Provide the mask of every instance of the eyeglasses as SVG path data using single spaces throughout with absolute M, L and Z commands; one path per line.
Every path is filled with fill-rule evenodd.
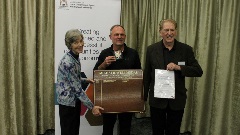
M 164 29 L 161 31 L 166 32 L 173 32 L 177 30 L 175 29 Z
M 125 37 L 127 35 L 123 34 L 121 34 L 117 33 L 112 36 L 117 37 L 121 36 L 119 37 Z

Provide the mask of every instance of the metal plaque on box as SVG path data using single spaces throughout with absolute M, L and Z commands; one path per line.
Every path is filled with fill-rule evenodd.
M 143 88 L 143 71 L 141 70 L 95 70 L 94 73 L 94 104 L 103 107 L 104 109 L 103 113 L 110 113 L 129 112 L 140 112 L 144 111 Z

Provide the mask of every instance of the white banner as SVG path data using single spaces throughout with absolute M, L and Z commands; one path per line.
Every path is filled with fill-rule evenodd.
M 102 50 L 108 47 L 112 44 L 109 36 L 111 26 L 116 24 L 120 24 L 121 0 L 55 0 L 55 83 L 56 81 L 57 71 L 58 65 L 60 61 L 63 56 L 68 50 L 65 44 L 65 34 L 68 30 L 73 29 L 79 29 L 84 36 L 84 50 L 82 54 L 80 54 L 83 75 L 89 78 L 93 78 L 93 68 L 97 60 L 99 55 Z M 85 117 L 87 112 L 86 107 L 82 106 L 80 130 L 80 134 L 85 135 L 102 135 L 102 126 L 92 126 L 89 124 L 89 120 Z M 60 135 L 60 127 L 58 107 L 55 97 L 55 134 Z M 93 94 L 93 89 L 92 85 L 84 87 L 87 93 L 91 99 Z

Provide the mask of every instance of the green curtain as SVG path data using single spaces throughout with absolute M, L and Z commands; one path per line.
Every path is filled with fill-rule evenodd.
M 145 62 L 146 47 L 160 40 L 158 29 L 160 20 L 168 18 L 175 19 L 178 23 L 178 33 L 177 40 L 184 42 L 193 47 L 196 57 L 203 69 L 204 75 L 200 78 L 187 78 L 187 82 L 186 84 L 188 91 L 188 97 L 182 124 L 180 132 L 191 131 L 193 135 L 240 135 L 240 122 L 239 118 L 240 114 L 240 48 L 239 42 L 240 44 L 240 0 L 122 0 L 121 23 L 125 27 L 127 37 L 126 41 L 127 45 L 138 50 L 141 60 L 143 69 Z M 147 108 L 146 116 L 149 116 L 149 111 Z
M 54 129 L 54 85 L 54 1 L 50 1 L 40 0 L 36 1 L 30 0 L 0 0 L 0 35 L 0 66 L 1 64 L 0 73 L 0 131 L 0 135 L 32 135 L 43 134 L 46 129 Z

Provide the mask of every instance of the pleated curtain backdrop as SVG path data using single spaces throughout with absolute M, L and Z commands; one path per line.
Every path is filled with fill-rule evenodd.
M 0 46 L 0 66 L 1 64 L 0 73 L 0 131 L 0 135 L 32 135 L 43 134 L 48 129 L 54 129 L 54 52 L 54 0 L 49 1 L 21 0 L 0 0 Z

